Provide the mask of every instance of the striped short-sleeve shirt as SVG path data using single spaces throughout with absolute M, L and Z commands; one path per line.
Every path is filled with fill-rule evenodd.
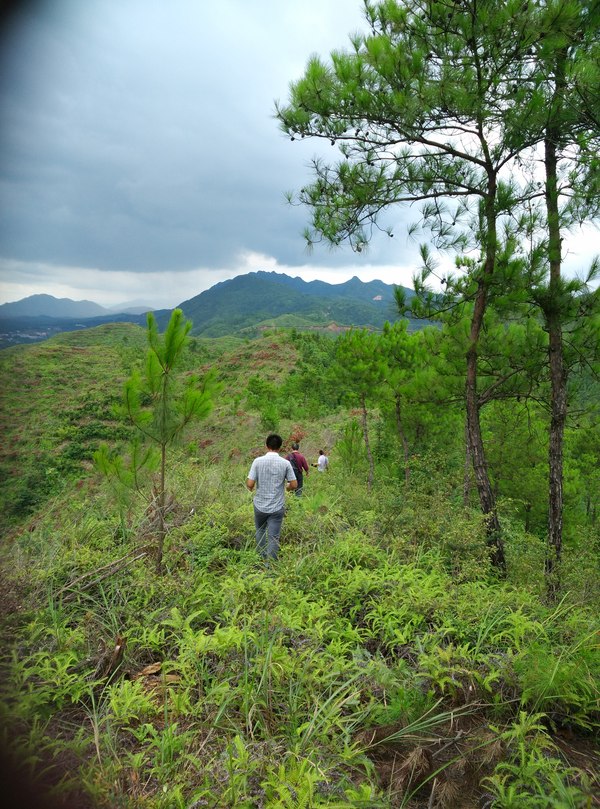
M 252 464 L 248 475 L 248 479 L 256 481 L 256 493 L 254 499 L 254 504 L 256 508 L 264 513 L 274 513 L 284 508 L 285 502 L 285 482 L 297 480 L 289 461 L 282 457 L 276 452 L 271 451 L 255 459 Z

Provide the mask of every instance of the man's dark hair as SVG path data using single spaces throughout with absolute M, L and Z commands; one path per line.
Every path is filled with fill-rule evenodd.
M 293 442 L 292 445 L 292 449 L 297 451 L 298 449 L 299 451 L 299 443 L 297 442 Z
M 281 447 L 283 442 L 281 437 L 277 434 L 272 433 L 267 436 L 266 441 L 266 446 L 271 450 L 278 451 Z

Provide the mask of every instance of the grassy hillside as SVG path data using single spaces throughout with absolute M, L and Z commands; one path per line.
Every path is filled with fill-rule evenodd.
M 105 440 L 109 437 L 126 437 L 123 426 L 115 423 L 111 408 L 119 400 L 121 387 L 133 363 L 144 355 L 145 333 L 141 328 L 127 324 L 102 326 L 96 330 L 62 334 L 46 342 L 27 347 L 18 346 L 0 353 L 0 369 L 4 382 L 1 398 L 0 417 L 4 440 L 0 449 L 0 472 L 2 483 L 2 522 L 9 525 L 14 516 L 41 503 L 72 475 L 90 468 L 91 450 L 98 440 Z
M 366 491 L 364 461 L 352 440 L 352 413 L 338 404 L 325 382 L 328 345 L 316 337 L 297 342 L 284 332 L 266 332 L 259 340 L 193 340 L 186 355 L 185 370 L 217 369 L 223 388 L 210 418 L 193 426 L 168 461 L 169 525 L 164 576 L 156 577 L 151 559 L 155 515 L 150 480 L 126 500 L 91 468 L 91 452 L 104 439 L 118 444 L 128 429 L 110 411 L 130 369 L 144 357 L 144 331 L 125 324 L 75 334 L 1 355 L 6 383 L 3 402 L 5 496 L 12 509 L 1 551 L 3 645 L 1 717 L 5 750 L 23 785 L 33 783 L 29 806 L 46 795 L 68 807 L 233 807 L 383 807 L 594 807 L 597 801 L 599 690 L 597 547 L 591 542 L 566 547 L 564 600 L 550 607 L 543 602 L 543 547 L 505 512 L 508 579 L 500 582 L 490 570 L 481 516 L 462 505 L 460 444 L 446 431 L 443 445 L 414 456 L 409 487 L 393 464 L 396 450 L 385 437 L 374 443 L 378 461 L 376 486 Z M 309 474 L 302 500 L 289 495 L 280 559 L 267 570 L 254 550 L 252 501 L 243 480 L 271 425 L 287 440 L 298 436 L 311 461 L 322 446 L 330 453 L 331 472 Z M 374 436 L 383 427 L 377 412 L 371 414 Z M 35 480 L 49 480 L 46 490 L 37 493 Z
M 112 442 L 129 438 L 129 426 L 115 419 L 113 409 L 121 401 L 123 385 L 131 370 L 143 362 L 146 349 L 146 330 L 133 324 L 110 324 L 87 330 L 65 333 L 33 346 L 16 346 L 0 353 L 0 369 L 4 382 L 0 398 L 0 426 L 4 440 L 0 446 L 0 480 L 2 484 L 0 506 L 0 528 L 7 528 L 19 514 L 26 513 L 74 482 L 87 477 L 93 453 L 104 440 Z M 192 370 L 211 363 L 225 352 L 233 353 L 244 342 L 236 338 L 223 338 L 219 340 L 191 340 L 187 353 L 186 366 Z

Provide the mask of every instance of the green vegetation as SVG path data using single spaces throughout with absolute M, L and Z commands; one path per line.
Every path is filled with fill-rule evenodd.
M 496 494 L 489 471 L 481 414 L 488 397 L 512 395 L 513 374 L 526 378 L 522 354 L 504 376 L 496 363 L 493 389 L 481 390 L 491 309 L 500 317 L 500 330 L 508 330 L 511 321 L 531 318 L 548 339 L 531 343 L 532 356 L 542 344 L 546 355 L 537 372 L 548 380 L 548 525 L 545 565 L 548 596 L 558 598 L 563 542 L 565 429 L 570 405 L 568 383 L 574 365 L 591 353 L 597 361 L 599 292 L 589 285 L 598 278 L 599 260 L 579 269 L 586 279 L 565 280 L 562 267 L 563 237 L 570 228 L 597 221 L 600 214 L 599 112 L 600 82 L 597 68 L 600 19 L 597 6 L 575 0 L 543 0 L 533 3 L 510 0 L 433 0 L 425 5 L 418 0 L 364 0 L 366 32 L 353 34 L 347 51 L 335 50 L 327 61 L 313 54 L 302 77 L 291 84 L 288 103 L 276 106 L 281 129 L 291 137 L 325 139 L 339 148 L 334 159 L 313 158 L 311 181 L 288 200 L 308 207 L 311 221 L 304 234 L 309 246 L 321 240 L 335 247 L 345 242 L 361 253 L 376 229 L 394 237 L 388 211 L 403 203 L 420 204 L 420 220 L 410 230 L 422 230 L 428 237 L 421 247 L 422 268 L 414 283 L 417 296 L 406 307 L 402 289 L 396 295 L 402 311 L 455 323 L 463 333 L 464 392 L 467 449 L 494 565 L 504 574 L 506 560 Z M 449 271 L 441 275 L 433 250 L 453 252 L 459 275 Z M 427 286 L 433 276 L 439 281 L 443 294 Z
M 212 367 L 224 388 L 208 418 L 188 425 L 185 442 L 172 448 L 166 470 L 167 510 L 163 575 L 158 576 L 143 553 L 155 529 L 152 511 L 142 499 L 122 507 L 109 483 L 91 469 L 90 457 L 107 437 L 84 433 L 89 452 L 33 503 L 16 506 L 17 479 L 8 478 L 6 497 L 13 504 L 11 527 L 2 547 L 4 647 L 1 712 L 4 738 L 26 780 L 37 778 L 66 805 L 142 807 L 453 807 L 486 804 L 497 807 L 589 806 L 598 788 L 596 738 L 599 717 L 598 580 L 597 468 L 589 459 L 599 432 L 589 413 L 567 429 L 566 533 L 561 601 L 544 603 L 544 410 L 531 402 L 497 401 L 485 409 L 483 422 L 504 537 L 508 576 L 499 581 L 489 561 L 483 517 L 464 485 L 464 416 L 460 400 L 448 400 L 454 380 L 440 348 L 420 371 L 419 352 L 444 341 L 444 328 L 410 335 L 398 324 L 376 339 L 385 366 L 393 353 L 411 372 L 373 381 L 367 414 L 374 478 L 368 493 L 370 467 L 355 390 L 343 387 L 336 340 L 315 334 L 275 331 L 252 341 L 191 341 L 182 354 L 182 373 L 204 374 Z M 78 401 L 113 404 L 131 371 L 144 365 L 145 330 L 120 324 L 13 350 L 4 355 L 7 400 L 14 403 L 25 371 L 53 382 L 28 412 L 13 411 L 13 421 L 39 425 L 35 443 L 47 447 L 40 474 L 60 459 L 69 443 L 54 443 L 53 434 L 75 407 L 70 380 L 77 380 Z M 254 548 L 251 499 L 243 484 L 252 456 L 261 451 L 267 423 L 278 428 L 288 444 L 297 437 L 310 460 L 325 446 L 332 471 L 308 476 L 303 499 L 289 497 L 280 560 L 269 573 L 262 568 Z M 13 458 L 22 474 L 31 474 L 30 444 Z M 580 388 L 591 401 L 598 384 L 587 375 Z M 107 405 L 103 423 L 125 429 Z M 112 434 L 114 449 L 126 446 L 130 435 Z M 402 402 L 402 436 L 398 430 L 395 394 Z
M 560 241 L 565 228 L 598 215 L 598 10 L 576 2 L 365 2 L 370 30 L 327 64 L 314 57 L 279 116 L 286 132 L 340 142 L 340 163 L 315 162 L 316 179 L 299 193 L 315 214 L 307 236 L 362 248 L 386 207 L 401 201 L 425 201 L 423 220 L 435 247 L 454 249 L 460 273 L 443 278 L 443 295 L 426 288 L 436 267 L 427 244 L 411 308 L 438 323 L 413 333 L 404 320 L 330 336 L 298 329 L 316 317 L 302 281 L 261 274 L 234 284 L 233 296 L 254 312 L 233 321 L 236 331 L 264 322 L 259 338 L 192 339 L 179 311 L 161 338 L 151 317 L 146 362 L 144 330 L 120 324 L 3 353 L 3 518 L 7 533 L 2 546 L 4 649 L 1 712 L 4 742 L 27 780 L 36 778 L 66 805 L 159 809 L 209 807 L 432 809 L 593 807 L 600 789 L 599 515 L 600 292 L 593 290 L 595 263 L 584 282 L 561 277 Z M 272 429 L 313 459 L 325 448 L 332 469 L 306 477 L 303 498 L 289 497 L 280 560 L 265 569 L 255 551 L 251 499 L 243 480 Z M 136 484 L 145 450 L 131 441 L 136 429 L 160 447 L 162 460 L 155 499 L 120 499 L 89 461 L 131 457 L 111 467 Z M 207 295 L 207 316 L 204 334 L 224 334 Z M 310 293 L 328 313 L 327 286 L 314 281 Z M 148 564 L 147 545 L 159 536 L 158 570 Z M 125 379 L 126 420 L 116 406 Z M 221 390 L 208 414 L 214 381 Z M 543 152 L 542 180 L 534 173 Z
M 182 364 L 192 321 L 185 321 L 181 309 L 174 309 L 163 338 L 159 335 L 156 321 L 152 313 L 147 314 L 147 337 L 149 346 L 142 376 L 135 370 L 125 384 L 124 399 L 121 414 L 137 429 L 126 459 L 114 453 L 105 445 L 93 456 L 100 470 L 125 490 L 139 490 L 141 478 L 146 471 L 158 469 L 150 505 L 156 513 L 157 529 L 156 570 L 161 573 L 163 549 L 166 532 L 166 516 L 167 498 L 166 485 L 167 451 L 181 436 L 186 427 L 194 420 L 205 418 L 211 410 L 217 387 L 211 370 L 200 379 L 197 375 L 187 374 L 184 385 L 178 380 L 177 371 Z
M 379 329 L 394 313 L 394 287 L 377 281 L 363 283 L 356 278 L 341 284 L 330 284 L 318 281 L 308 282 L 279 273 L 261 271 L 240 276 L 218 284 L 180 305 L 185 315 L 193 321 L 193 335 L 205 337 L 217 337 L 233 334 L 255 336 L 266 325 L 303 329 L 326 329 L 332 324 L 350 325 L 359 324 Z M 158 325 L 167 325 L 161 318 Z M 411 296 L 411 290 L 404 290 L 407 295 Z

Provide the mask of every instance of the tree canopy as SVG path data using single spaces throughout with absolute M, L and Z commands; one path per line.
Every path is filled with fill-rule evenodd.
M 429 234 L 421 249 L 422 268 L 415 276 L 416 300 L 412 309 L 430 315 L 460 307 L 461 317 L 469 319 L 465 345 L 464 391 L 467 419 L 467 448 L 472 462 L 482 511 L 487 516 L 492 557 L 501 569 L 504 565 L 501 533 L 481 429 L 480 409 L 490 395 L 514 391 L 518 376 L 537 374 L 530 359 L 492 373 L 494 385 L 482 394 L 480 378 L 487 309 L 494 305 L 500 317 L 496 339 L 503 339 L 506 316 L 523 319 L 529 307 L 548 336 L 545 362 L 550 383 L 549 404 L 549 574 L 560 560 L 562 499 L 562 446 L 567 407 L 567 376 L 564 359 L 565 329 L 581 326 L 581 307 L 590 311 L 599 305 L 588 285 L 598 269 L 593 264 L 585 281 L 565 282 L 561 272 L 562 232 L 571 226 L 595 220 L 599 212 L 599 130 L 597 124 L 598 71 L 593 58 L 598 49 L 598 4 L 569 0 L 527 2 L 480 0 L 434 0 L 425 4 L 417 0 L 364 0 L 364 14 L 369 31 L 351 36 L 349 50 L 333 52 L 328 61 L 312 56 L 301 79 L 291 84 L 288 103 L 276 106 L 281 128 L 292 138 L 328 139 L 341 156 L 331 161 L 315 157 L 312 166 L 313 179 L 289 200 L 309 207 L 311 219 L 304 236 L 310 245 L 322 240 L 336 247 L 346 241 L 360 253 L 378 228 L 392 238 L 391 211 L 398 204 L 419 204 L 421 214 L 413 229 Z M 437 268 L 432 249 L 454 251 L 457 270 L 440 278 L 442 294 L 427 287 Z

